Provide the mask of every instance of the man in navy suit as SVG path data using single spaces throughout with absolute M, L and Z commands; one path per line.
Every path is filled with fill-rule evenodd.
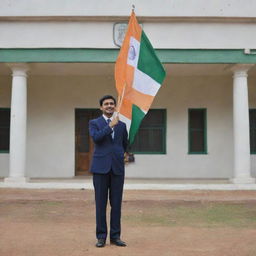
M 126 243 L 120 239 L 121 229 L 121 209 L 123 189 L 124 179 L 124 155 L 127 145 L 127 132 L 125 123 L 120 121 L 118 115 L 114 116 L 116 101 L 114 97 L 110 95 L 106 95 L 99 100 L 100 108 L 103 114 L 103 115 L 96 119 L 90 120 L 89 125 L 89 131 L 95 145 L 93 157 L 90 171 L 93 173 L 93 181 L 95 194 L 96 212 L 96 236 L 98 240 L 95 247 L 104 247 L 106 242 L 107 232 L 106 211 L 108 199 L 109 198 L 111 208 L 110 217 L 110 243 L 119 246 L 126 246 Z

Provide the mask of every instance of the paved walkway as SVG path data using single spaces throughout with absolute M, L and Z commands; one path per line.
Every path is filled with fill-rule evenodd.
M 224 180 L 215 179 L 203 180 L 198 179 L 192 180 L 165 179 L 136 179 L 126 178 L 125 183 L 125 189 L 128 190 L 256 190 L 256 184 L 231 184 L 228 179 Z M 0 181 L 0 188 L 17 188 L 40 189 L 89 189 L 89 190 L 93 189 L 93 186 L 91 177 L 82 178 L 78 178 L 62 179 L 30 179 L 27 183 L 5 182 L 2 178 Z

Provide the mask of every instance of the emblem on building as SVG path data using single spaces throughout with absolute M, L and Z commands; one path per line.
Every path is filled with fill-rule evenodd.
M 124 39 L 125 35 L 128 25 L 127 23 L 115 23 L 113 29 L 113 37 L 114 43 L 116 46 L 121 47 L 122 43 Z
M 119 47 L 123 46 L 122 45 L 122 41 L 123 42 L 128 25 L 128 23 L 115 23 L 113 27 L 113 40 L 115 45 Z M 141 26 L 142 28 L 142 24 L 138 24 Z

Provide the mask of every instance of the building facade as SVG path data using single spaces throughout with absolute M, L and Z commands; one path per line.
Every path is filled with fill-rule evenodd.
M 114 29 L 116 24 L 122 24 L 128 21 L 132 5 L 135 4 L 135 12 L 166 70 L 167 77 L 154 102 L 151 110 L 143 123 L 135 143 L 128 151 L 135 153 L 135 162 L 127 164 L 126 176 L 138 178 L 230 179 L 235 183 L 254 183 L 256 174 L 256 33 L 256 17 L 253 11 L 256 7 L 256 1 L 249 1 L 242 2 L 237 0 L 209 1 L 198 0 L 152 1 L 81 1 L 45 0 L 40 2 L 31 0 L 11 1 L 4 0 L 0 12 L 0 175 L 7 181 L 25 181 L 27 177 L 72 177 L 82 175 L 88 175 L 93 146 L 88 134 L 88 120 L 99 115 L 98 99 L 105 94 L 115 94 L 114 65 L 119 49 L 114 40 L 120 31 Z

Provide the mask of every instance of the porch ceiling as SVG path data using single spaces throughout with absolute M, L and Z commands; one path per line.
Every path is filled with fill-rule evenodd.
M 39 75 L 60 76 L 68 76 L 72 75 L 81 76 L 93 76 L 97 75 L 106 76 L 110 76 L 114 75 L 114 63 L 29 63 L 29 74 L 35 76 Z M 231 64 L 163 64 L 167 72 L 167 76 L 215 76 L 213 75 L 222 76 L 227 75 L 227 76 L 232 74 L 230 70 Z M 0 63 L 0 75 L 11 75 L 11 71 L 6 63 Z M 256 65 L 250 69 L 249 74 L 251 76 L 256 76 Z

